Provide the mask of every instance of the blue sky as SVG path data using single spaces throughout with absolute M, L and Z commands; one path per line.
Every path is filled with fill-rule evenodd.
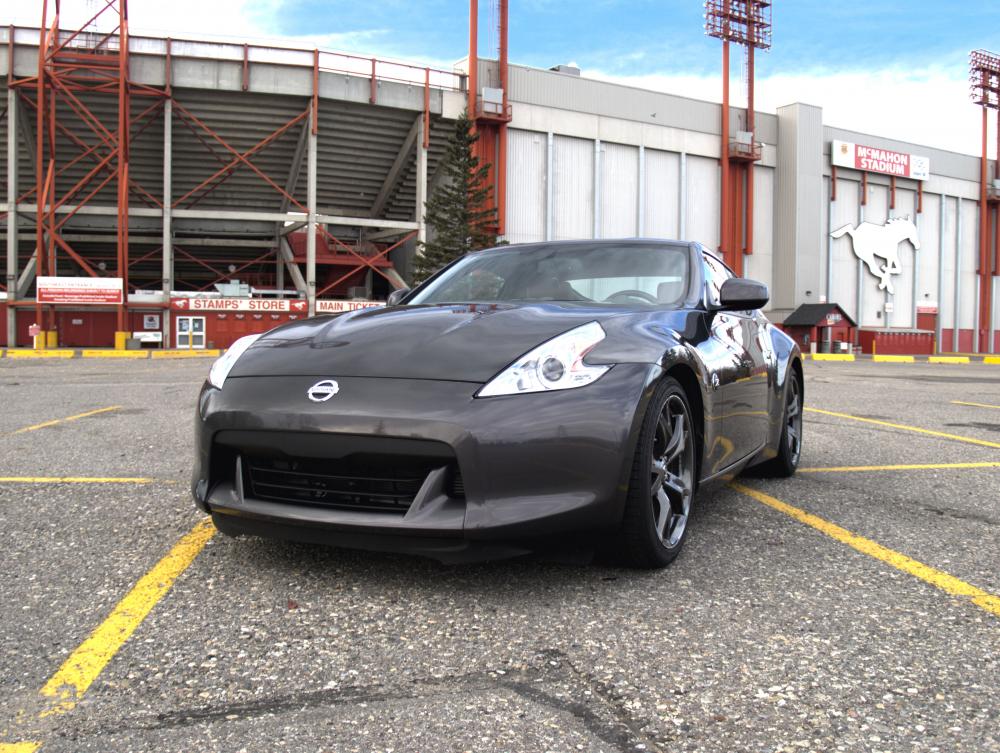
M 925 65 L 946 60 L 963 67 L 968 49 L 1000 46 L 1000 3 L 985 0 L 945 3 L 920 0 L 905 3 L 882 0 L 777 0 L 774 10 L 774 50 L 761 60 L 761 73 L 797 67 L 849 70 L 870 67 Z M 709 73 L 718 69 L 718 44 L 703 35 L 703 5 L 697 0 L 593 0 L 573 3 L 550 0 L 510 0 L 510 52 L 512 61 L 541 66 L 574 60 L 582 66 L 620 75 L 690 72 Z M 467 3 L 444 0 L 382 0 L 372 4 L 323 0 L 291 0 L 282 4 L 274 32 L 283 35 L 306 35 L 324 31 L 358 33 L 361 45 L 374 43 L 401 56 L 453 60 L 464 56 L 467 48 Z M 489 2 L 482 1 L 481 24 L 485 26 L 489 15 Z M 485 31 L 481 36 L 481 46 L 493 41 Z
M 1000 52 L 1000 0 L 964 0 L 957 2 L 859 0 L 775 0 L 773 50 L 757 57 L 758 107 L 766 111 L 798 100 L 822 106 L 826 123 L 968 153 L 979 152 L 979 116 L 967 95 L 967 51 L 980 47 Z M 540 67 L 575 62 L 587 75 L 705 99 L 721 98 L 719 43 L 703 33 L 703 3 L 699 0 L 510 0 L 510 61 Z M 463 0 L 171 0 L 129 0 L 130 19 L 133 30 L 193 37 L 228 37 L 238 41 L 278 39 L 288 44 L 356 52 L 447 67 L 467 54 L 468 4 Z M 0 14 L 0 23 L 38 24 L 41 0 L 22 0 Z M 481 0 L 480 51 L 485 57 L 492 48 L 489 0 Z M 64 1 L 64 16 L 104 0 Z M 741 64 L 737 56 L 732 66 L 738 82 Z

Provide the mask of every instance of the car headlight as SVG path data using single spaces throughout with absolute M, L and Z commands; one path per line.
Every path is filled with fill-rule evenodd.
M 610 369 L 611 365 L 588 365 L 583 362 L 584 357 L 607 335 L 598 322 L 591 322 L 560 335 L 526 353 L 495 377 L 476 393 L 476 397 L 485 397 L 570 389 L 584 386 L 595 381 Z
M 246 350 L 262 335 L 254 334 L 242 337 L 235 341 L 226 352 L 213 363 L 208 379 L 209 383 L 221 390 L 224 383 L 233 366 Z

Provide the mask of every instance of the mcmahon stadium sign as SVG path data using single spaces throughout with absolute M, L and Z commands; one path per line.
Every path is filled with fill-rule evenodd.
M 929 177 L 929 158 L 922 156 L 899 152 L 848 142 L 833 140 L 831 147 L 831 161 L 834 165 L 893 176 L 926 181 Z

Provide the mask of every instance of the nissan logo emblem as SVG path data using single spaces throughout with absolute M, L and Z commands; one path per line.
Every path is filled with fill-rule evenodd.
M 307 391 L 307 397 L 314 402 L 325 402 L 331 398 L 339 392 L 339 385 L 335 380 L 329 379 L 315 383 Z

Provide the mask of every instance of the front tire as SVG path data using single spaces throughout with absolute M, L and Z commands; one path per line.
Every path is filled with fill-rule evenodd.
M 666 567 L 679 553 L 686 538 L 696 478 L 696 441 L 688 399 L 681 385 L 673 378 L 667 377 L 658 386 L 645 414 L 634 457 L 619 546 L 621 556 L 627 564 L 637 568 L 654 569 Z
M 803 400 L 802 388 L 798 375 L 790 371 L 783 414 L 783 426 L 779 442 L 778 453 L 775 457 L 759 466 L 759 475 L 771 477 L 791 477 L 796 471 L 801 457 Z

